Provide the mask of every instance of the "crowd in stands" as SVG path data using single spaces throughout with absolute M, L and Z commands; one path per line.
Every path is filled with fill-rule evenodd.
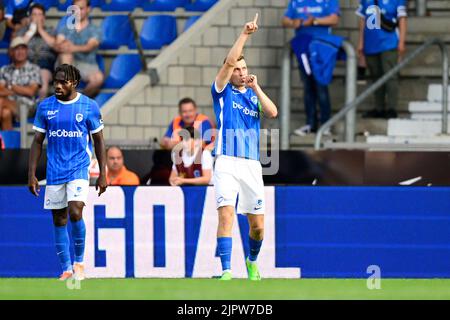
M 46 25 L 46 10 L 43 5 L 26 0 L 21 1 L 9 1 L 6 6 L 0 1 L 0 37 L 6 32 L 11 32 L 11 40 L 8 52 L 11 63 L 0 68 L 0 120 L 1 130 L 12 130 L 14 121 L 18 121 L 20 109 L 19 104 L 25 104 L 31 117 L 36 108 L 36 103 L 49 95 L 53 71 L 57 65 L 66 63 L 75 65 L 80 71 L 84 87 L 83 93 L 93 99 L 99 92 L 104 80 L 104 76 L 97 63 L 96 58 L 97 50 L 101 42 L 101 29 L 90 22 L 89 15 L 91 9 L 89 0 L 74 0 L 73 4 L 79 7 L 79 17 L 72 19 L 67 19 L 58 30 Z
M 55 66 L 64 63 L 74 64 L 80 71 L 83 84 L 83 93 L 95 98 L 106 79 L 97 62 L 97 51 L 102 42 L 102 29 L 90 22 L 89 16 L 91 8 L 90 0 L 73 0 L 73 4 L 79 7 L 79 19 L 68 19 L 55 29 L 46 25 L 46 10 L 43 5 L 27 0 L 8 1 L 6 5 L 0 0 L 0 40 L 8 30 L 12 34 L 8 52 L 11 63 L 0 68 L 0 130 L 12 130 L 14 121 L 19 119 L 19 104 L 25 104 L 31 117 L 37 102 L 50 94 L 50 84 Z M 316 39 L 332 43 L 332 27 L 336 26 L 341 18 L 338 0 L 290 0 L 281 21 L 282 27 L 294 29 L 296 35 L 292 42 L 293 49 L 298 51 L 299 69 L 304 88 L 304 105 L 307 124 L 294 132 L 300 135 L 313 133 L 331 117 L 331 107 L 328 85 L 332 78 L 333 68 L 323 69 L 311 56 L 320 52 L 310 53 L 312 46 L 317 51 L 320 46 L 309 45 Z M 187 96 L 178 102 L 179 114 L 172 120 L 160 144 L 160 148 L 172 151 L 173 166 L 169 181 L 171 185 L 198 184 L 208 184 L 211 178 L 213 149 L 216 132 L 214 124 L 206 115 L 199 113 L 196 102 Z M 360 35 L 357 48 L 360 60 L 368 70 L 374 82 L 390 69 L 404 56 L 406 33 L 406 0 L 361 0 L 356 13 L 360 18 Z M 393 118 L 397 116 L 396 108 L 398 96 L 398 78 L 394 77 L 377 91 L 373 109 L 365 113 L 364 117 Z M 139 184 L 139 178 L 125 167 L 122 152 L 118 147 L 108 149 L 108 184 Z M 369 5 L 377 5 L 380 9 L 379 27 L 370 25 Z M 301 47 L 294 49 L 295 39 L 300 39 Z M 326 72 L 331 73 L 329 79 L 323 79 Z M 327 59 L 326 63 L 331 64 L 333 59 Z

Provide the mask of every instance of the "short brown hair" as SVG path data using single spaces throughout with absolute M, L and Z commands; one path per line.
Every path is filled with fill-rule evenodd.
M 237 61 L 240 61 L 245 59 L 244 55 L 242 54 L 238 57 Z M 226 57 L 223 62 L 223 64 L 225 64 L 227 59 Z
M 192 103 L 196 109 L 197 107 L 196 103 L 192 98 L 188 97 L 184 97 L 186 98 L 181 99 L 178 104 L 179 111 L 181 111 L 181 106 L 184 104 Z

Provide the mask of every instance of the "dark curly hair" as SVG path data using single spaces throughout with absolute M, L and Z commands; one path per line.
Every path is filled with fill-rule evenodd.
M 67 81 L 72 81 L 76 82 L 77 87 L 80 82 L 81 77 L 80 72 L 77 68 L 72 65 L 66 64 L 62 64 L 56 68 L 54 72 L 53 77 L 54 79 L 58 72 L 64 72 L 66 82 Z

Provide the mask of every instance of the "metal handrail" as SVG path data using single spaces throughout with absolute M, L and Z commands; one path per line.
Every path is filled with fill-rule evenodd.
M 447 48 L 444 42 L 439 38 L 433 38 L 428 40 L 387 73 L 368 88 L 351 102 L 346 104 L 340 111 L 319 128 L 315 141 L 315 149 L 320 150 L 322 136 L 326 129 L 328 129 L 348 113 L 354 110 L 373 93 L 383 85 L 402 69 L 418 56 L 421 53 L 433 45 L 438 45 L 441 51 L 442 59 L 442 134 L 447 134 L 448 128 L 448 85 L 449 65 Z
M 290 120 L 290 110 L 291 88 L 291 73 L 292 51 L 289 41 L 283 48 L 283 58 L 281 66 L 280 119 L 280 126 L 281 150 L 289 150 Z M 346 90 L 345 99 L 346 103 L 353 101 L 356 96 L 357 86 L 357 59 L 355 50 L 351 43 L 347 41 L 343 41 L 342 47 L 346 54 Z M 346 117 L 346 133 L 345 133 L 347 142 L 354 142 L 354 131 L 355 113 L 349 112 Z

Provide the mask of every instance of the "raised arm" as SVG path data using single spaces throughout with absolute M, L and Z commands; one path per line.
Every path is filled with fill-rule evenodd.
M 215 80 L 217 90 L 222 91 L 225 87 L 229 81 L 232 75 L 234 69 L 237 63 L 239 56 L 242 54 L 243 48 L 249 36 L 258 30 L 257 19 L 258 21 L 258 13 L 256 13 L 254 20 L 250 22 L 246 23 L 241 33 L 231 49 L 228 54 L 226 58 L 225 62 L 218 73 Z

